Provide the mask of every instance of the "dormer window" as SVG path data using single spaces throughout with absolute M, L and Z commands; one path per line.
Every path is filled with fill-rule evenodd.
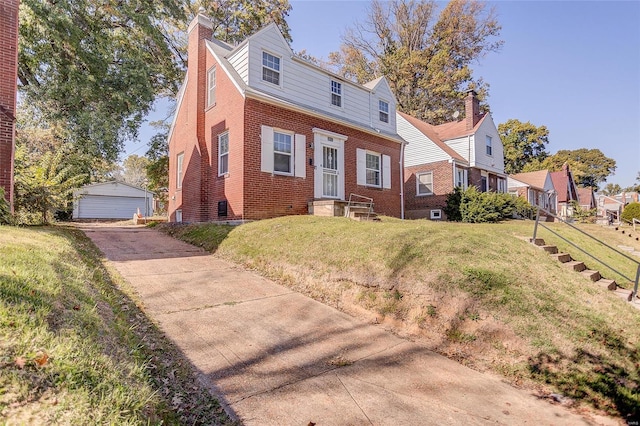
M 331 104 L 338 107 L 342 107 L 342 85 L 341 83 L 334 80 L 332 80 L 331 83 Z
M 263 66 L 262 69 L 262 80 L 280 86 L 280 58 L 270 54 L 266 52 L 263 52 L 262 59 Z
M 381 100 L 379 100 L 379 120 L 385 123 L 389 123 L 389 103 L 385 101 Z

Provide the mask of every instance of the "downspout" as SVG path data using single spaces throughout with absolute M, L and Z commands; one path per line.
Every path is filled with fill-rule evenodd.
M 404 152 L 405 146 L 407 142 L 403 141 L 401 145 L 400 162 L 399 160 L 400 166 L 400 190 L 401 212 L 401 219 L 404 220 L 404 190 L 403 192 L 404 186 Z

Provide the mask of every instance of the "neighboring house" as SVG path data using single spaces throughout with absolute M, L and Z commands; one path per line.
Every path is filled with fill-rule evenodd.
M 11 211 L 13 211 L 14 188 L 13 181 L 16 109 L 18 54 L 18 18 L 19 0 L 0 0 L 0 39 L 0 87 L 0 188 L 4 189 L 6 199 L 9 203 Z
M 562 219 L 567 219 L 573 215 L 572 201 L 578 201 L 578 191 L 571 171 L 569 165 L 565 162 L 562 167 L 562 170 L 555 172 L 549 172 L 557 195 L 557 203 L 556 207 L 557 215 Z
M 73 219 L 132 219 L 134 214 L 139 213 L 144 216 L 151 216 L 153 212 L 153 199 L 154 193 L 142 188 L 135 187 L 125 183 L 116 181 L 100 183 L 85 186 L 73 192 Z
M 622 212 L 627 204 L 634 202 L 639 202 L 640 198 L 640 193 L 636 192 L 624 192 L 619 194 L 609 196 L 601 194 L 597 194 L 597 214 L 598 218 L 602 218 L 602 221 L 618 223 L 620 220 Z
M 556 215 L 556 194 L 550 174 L 547 170 L 541 170 L 532 172 L 520 173 L 508 176 L 508 192 L 523 198 L 527 200 L 531 205 L 539 207 Z
M 177 109 L 169 135 L 170 175 L 168 212 L 170 221 L 254 220 L 294 214 L 307 214 L 318 200 L 338 202 L 348 199 L 351 193 L 373 198 L 376 213 L 396 216 L 401 215 L 401 149 L 404 142 L 396 133 L 395 98 L 385 78 L 379 78 L 365 85 L 354 84 L 295 55 L 275 24 L 270 24 L 235 47 L 212 38 L 212 22 L 206 17 L 199 14 L 189 26 L 188 67 L 184 83 L 178 95 Z
M 469 91 L 465 103 L 465 119 L 434 126 L 403 113 L 397 113 L 398 134 L 408 142 L 404 155 L 404 184 L 405 214 L 407 218 L 444 219 L 443 209 L 446 205 L 447 194 L 451 193 L 456 186 L 465 189 L 470 185 L 474 185 L 481 191 L 507 192 L 507 180 L 504 171 L 503 147 L 494 122 L 489 114 L 480 115 L 479 102 L 474 91 Z
M 584 210 L 590 210 L 596 208 L 596 200 L 594 192 L 591 187 L 584 188 L 580 187 L 577 188 L 578 202 L 579 206 Z

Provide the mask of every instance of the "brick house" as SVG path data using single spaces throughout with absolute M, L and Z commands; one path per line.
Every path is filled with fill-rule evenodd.
M 566 162 L 562 165 L 562 170 L 554 172 L 550 172 L 550 176 L 557 195 L 557 203 L 556 207 L 557 215 L 562 219 L 567 219 L 573 215 L 573 210 L 572 201 L 579 201 L 578 194 L 578 189 L 569 166 Z
M 465 116 L 463 120 L 450 122 L 435 126 L 403 113 L 397 113 L 398 134 L 408 142 L 404 154 L 404 182 L 405 216 L 411 218 L 443 219 L 447 195 L 457 187 L 464 189 L 473 184 L 481 191 L 494 191 L 503 193 L 507 191 L 507 183 L 504 167 L 503 146 L 492 118 L 489 114 L 481 115 L 476 92 L 469 91 L 465 100 Z
M 507 184 L 509 193 L 516 195 L 525 199 L 533 206 L 540 207 L 556 215 L 557 196 L 550 174 L 547 170 L 539 170 L 541 171 L 528 172 L 509 175 Z
M 4 189 L 5 197 L 9 203 L 11 210 L 13 210 L 13 170 L 15 135 L 16 96 L 17 88 L 18 12 L 19 0 L 0 0 L 0 39 L 0 188 Z
M 396 131 L 395 99 L 385 78 L 379 78 L 365 85 L 358 85 L 322 69 L 295 55 L 275 24 L 270 24 L 235 47 L 213 38 L 211 20 L 199 14 L 189 26 L 188 65 L 185 80 L 178 96 L 177 109 L 169 134 L 169 171 L 170 175 L 168 212 L 170 221 L 254 220 L 294 214 L 307 214 L 317 201 L 341 202 L 353 193 L 374 199 L 376 213 L 394 216 L 401 215 L 401 149 L 404 143 Z

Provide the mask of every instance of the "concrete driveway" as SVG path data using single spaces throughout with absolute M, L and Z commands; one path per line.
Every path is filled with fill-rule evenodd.
M 138 293 L 147 313 L 195 366 L 231 415 L 247 425 L 306 425 L 312 422 L 318 425 L 484 425 L 488 424 L 521 425 L 558 425 L 619 424 L 611 419 L 588 419 L 505 383 L 495 376 L 479 373 L 371 324 L 365 323 L 234 265 L 220 260 L 193 246 L 178 241 L 152 229 L 84 224 L 79 226 Z

